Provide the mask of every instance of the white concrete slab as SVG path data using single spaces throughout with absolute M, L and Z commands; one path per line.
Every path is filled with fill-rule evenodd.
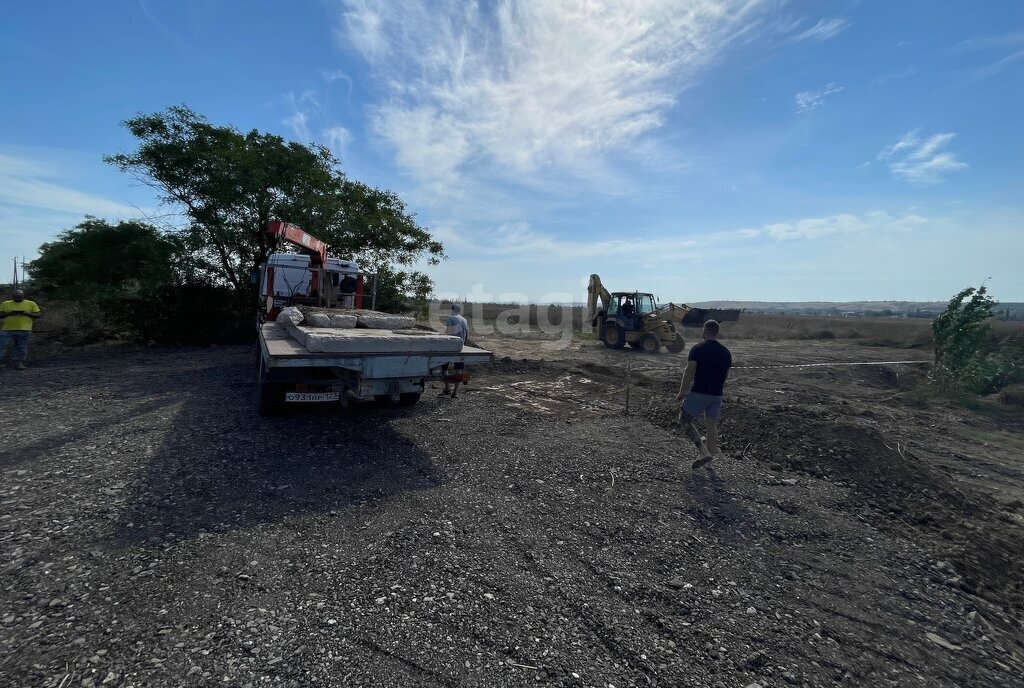
M 290 323 L 283 323 L 287 330 L 288 334 L 300 344 L 305 347 L 307 339 L 307 333 L 301 326 L 293 325 Z
M 302 344 L 310 353 L 358 353 L 377 354 L 400 353 L 458 353 L 463 347 L 462 338 L 417 330 L 394 331 L 363 329 L 325 329 L 300 326 L 288 328 L 294 339 Z
M 291 306 L 281 309 L 275 321 L 286 324 L 297 325 L 301 324 L 304 319 L 304 315 L 298 308 Z
M 328 328 L 332 327 L 331 317 L 324 313 L 310 312 L 306 314 L 303 325 L 307 327 L 322 328 Z
M 357 318 L 355 315 L 343 314 L 332 314 L 330 317 L 330 325 L 332 328 L 349 329 L 357 327 Z
M 408 328 L 412 328 L 415 324 L 415 320 L 412 316 L 407 316 L 383 313 L 371 311 L 358 312 L 358 322 L 359 326 L 370 329 L 387 330 L 396 330 Z

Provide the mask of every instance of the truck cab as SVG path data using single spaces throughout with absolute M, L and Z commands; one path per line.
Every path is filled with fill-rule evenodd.
M 367 277 L 355 262 L 336 258 L 328 258 L 323 269 L 312 269 L 310 255 L 280 252 L 270 254 L 266 262 L 259 268 L 259 317 L 261 321 L 273 321 L 283 307 L 295 305 L 321 306 L 331 308 L 353 308 L 374 307 L 374 295 L 365 293 Z

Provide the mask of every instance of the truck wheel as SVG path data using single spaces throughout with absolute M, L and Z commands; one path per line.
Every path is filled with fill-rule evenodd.
M 672 353 L 678 353 L 682 352 L 685 348 L 685 341 L 681 334 L 677 333 L 674 341 L 666 345 L 667 350 Z
M 660 352 L 661 346 L 660 339 L 655 335 L 651 333 L 647 333 L 641 336 L 639 341 L 642 352 L 648 354 L 656 354 Z
M 257 400 L 257 410 L 260 415 L 265 416 L 271 416 L 280 412 L 284 404 L 282 389 L 279 384 L 275 384 L 267 381 L 267 377 L 261 361 L 257 384 L 256 394 Z
M 606 322 L 602 331 L 602 341 L 606 347 L 614 349 L 622 349 L 625 344 L 625 331 L 623 327 L 617 323 L 613 322 L 609 323 Z
M 420 399 L 422 393 L 416 392 L 411 393 L 404 393 L 400 394 L 400 398 L 398 404 L 401 407 L 411 407 L 416 405 Z
M 280 388 L 276 385 L 269 383 L 260 383 L 257 387 L 257 409 L 260 415 L 267 416 L 272 416 L 280 413 L 283 407 L 283 394 Z

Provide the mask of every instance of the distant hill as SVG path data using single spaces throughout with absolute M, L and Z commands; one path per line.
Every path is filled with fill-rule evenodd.
M 737 308 L 756 313 L 779 313 L 789 315 L 823 315 L 933 317 L 942 312 L 947 306 L 947 301 L 920 302 L 908 301 L 799 302 L 726 301 L 728 300 L 698 302 L 690 304 L 694 306 L 716 308 Z M 998 310 L 1001 315 L 1008 313 L 1011 319 L 1024 319 L 1024 303 L 1016 302 L 999 303 Z

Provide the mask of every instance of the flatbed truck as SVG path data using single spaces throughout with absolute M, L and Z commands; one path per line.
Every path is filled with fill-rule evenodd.
M 312 353 L 290 336 L 284 323 L 267 321 L 260 324 L 258 335 L 258 358 L 257 407 L 262 415 L 272 415 L 288 405 L 307 403 L 337 403 L 345 405 L 358 400 L 388 401 L 403 406 L 413 406 L 418 402 L 428 380 L 443 379 L 446 364 L 490 362 L 494 354 L 483 349 L 464 345 L 460 352 L 444 353 Z M 449 381 L 464 381 L 469 378 L 461 371 L 448 376 Z

